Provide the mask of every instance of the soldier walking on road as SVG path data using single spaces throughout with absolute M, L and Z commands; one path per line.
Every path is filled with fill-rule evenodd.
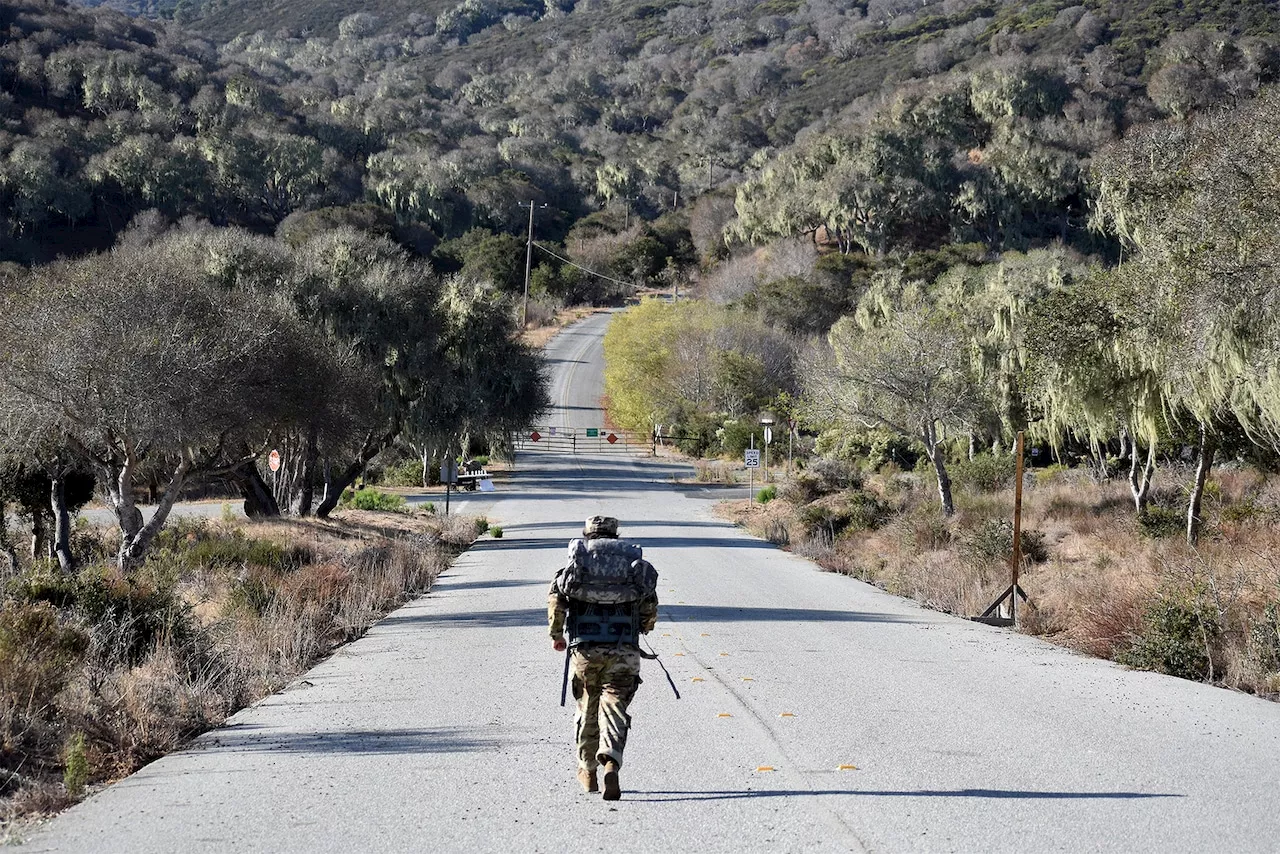
M 604 800 L 618 800 L 621 796 L 619 774 L 631 720 L 627 710 L 642 680 L 638 672 L 643 655 L 639 647 L 639 634 L 651 632 L 657 620 L 656 571 L 643 557 L 641 546 L 618 538 L 618 519 L 594 515 L 585 524 L 582 538 L 569 541 L 569 560 L 552 581 L 548 599 L 548 616 L 554 649 L 568 652 L 576 708 L 575 721 L 579 781 L 586 792 L 598 792 L 597 768 L 604 765 Z

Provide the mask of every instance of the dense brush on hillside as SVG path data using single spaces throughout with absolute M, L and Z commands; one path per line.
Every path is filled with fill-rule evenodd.
M 177 21 L 145 22 L 106 9 L 78 10 L 55 0 L 13 0 L 0 5 L 0 211 L 8 237 L 0 259 L 27 261 L 105 244 L 137 212 L 150 208 L 270 231 L 295 212 L 373 202 L 377 209 L 337 215 L 393 234 L 420 251 L 476 228 L 519 233 L 525 224 L 520 201 L 547 203 L 539 233 L 561 239 L 575 221 L 604 205 L 600 225 L 617 232 L 633 211 L 647 219 L 745 179 L 760 181 L 770 164 L 805 155 L 817 135 L 899 118 L 895 105 L 936 84 L 972 102 L 958 121 L 984 127 L 929 126 L 913 115 L 920 151 L 952 158 L 966 146 L 979 148 L 995 162 L 969 164 L 997 208 L 1033 193 L 1032 229 L 1009 242 L 1003 230 L 980 224 L 975 235 L 997 245 L 1053 235 L 1085 206 L 1076 177 L 1092 152 L 1131 124 L 1247 96 L 1276 75 L 1280 14 L 1268 3 L 1216 4 L 1171 11 L 1158 4 L 895 0 L 672 3 L 583 2 L 573 5 L 467 0 L 458 4 L 268 4 L 125 4 L 132 11 L 174 13 Z M 1008 186 L 1001 176 L 1044 154 L 1053 187 Z M 704 251 L 716 249 L 727 216 L 706 204 L 691 223 Z M 1021 149 L 996 151 L 983 144 L 1000 127 L 1011 129 Z M 659 270 L 682 257 L 672 246 L 639 266 Z M 787 228 L 746 229 L 754 237 L 797 229 Z M 204 38 L 250 31 L 222 45 Z M 937 219 L 914 229 L 927 237 Z M 628 265 L 611 256 L 615 273 Z

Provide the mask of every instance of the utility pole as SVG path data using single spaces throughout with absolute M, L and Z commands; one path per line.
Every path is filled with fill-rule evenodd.
M 529 208 L 528 236 L 524 285 L 524 293 L 522 313 L 522 329 L 527 327 L 527 316 L 533 244 L 534 211 L 536 207 L 547 208 L 546 204 L 536 206 L 534 201 L 530 200 L 527 204 Z M 526 206 L 522 201 L 519 206 Z

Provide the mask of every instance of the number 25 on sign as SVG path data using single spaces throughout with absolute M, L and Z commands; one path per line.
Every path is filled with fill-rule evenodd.
M 760 449 L 749 449 L 745 451 L 745 468 L 755 469 L 760 467 L 761 453 Z

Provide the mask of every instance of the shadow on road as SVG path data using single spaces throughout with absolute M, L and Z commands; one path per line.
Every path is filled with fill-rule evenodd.
M 446 575 L 442 577 L 433 585 L 432 592 L 448 592 L 460 590 L 474 590 L 525 587 L 548 587 L 551 579 L 541 580 L 515 579 L 501 580 L 456 581 Z
M 398 754 L 472 752 L 494 749 L 500 743 L 492 738 L 470 736 L 467 730 L 454 728 L 393 729 L 383 730 L 357 730 L 333 732 L 283 733 L 249 724 L 240 724 L 216 732 L 210 742 L 221 750 L 236 752 L 279 752 L 297 754 L 343 753 L 348 754 Z
M 462 612 L 442 614 L 428 614 L 396 613 L 383 619 L 378 625 L 385 626 L 424 624 L 438 624 L 493 628 L 545 626 L 547 619 L 546 606 L 539 608 Z
M 731 523 L 713 522 L 675 521 L 632 521 L 620 520 L 620 534 L 626 539 L 634 540 L 643 546 L 648 542 L 643 536 L 631 536 L 628 531 L 635 528 L 655 527 L 686 528 L 711 528 L 729 531 L 737 529 Z M 576 519 L 560 522 L 522 523 L 502 526 L 508 531 L 521 530 L 558 529 L 576 529 L 583 525 L 583 520 Z
M 651 537 L 635 538 L 637 542 L 646 549 L 704 548 L 723 549 L 758 549 L 777 550 L 776 546 L 766 541 L 742 538 L 678 537 Z M 499 540 L 480 540 L 472 546 L 470 551 L 475 552 L 529 549 L 543 550 L 548 549 L 565 550 L 568 541 L 561 539 L 524 538 L 503 539 Z
M 922 797 L 1068 800 L 1083 799 L 1101 799 L 1106 800 L 1129 799 L 1181 798 L 1185 795 L 1168 793 L 1108 792 L 1059 792 L 981 789 L 962 789 L 958 790 L 776 790 L 744 791 L 636 791 L 626 793 L 627 800 L 642 802 L 665 802 L 730 800 L 777 797 L 814 796 Z
M 684 623 L 709 622 L 834 622 L 914 623 L 921 621 L 899 615 L 852 611 L 787 608 L 745 608 L 713 606 L 660 605 L 660 622 L 668 621 Z M 380 624 L 386 626 L 421 624 L 460 625 L 470 627 L 530 627 L 545 626 L 547 617 L 545 608 L 529 608 L 485 611 L 481 610 L 440 614 L 397 613 L 385 618 Z
M 923 622 L 909 617 L 891 614 L 854 611 L 789 608 L 751 608 L 716 606 L 660 605 L 661 619 L 676 622 L 859 622 L 912 623 Z

